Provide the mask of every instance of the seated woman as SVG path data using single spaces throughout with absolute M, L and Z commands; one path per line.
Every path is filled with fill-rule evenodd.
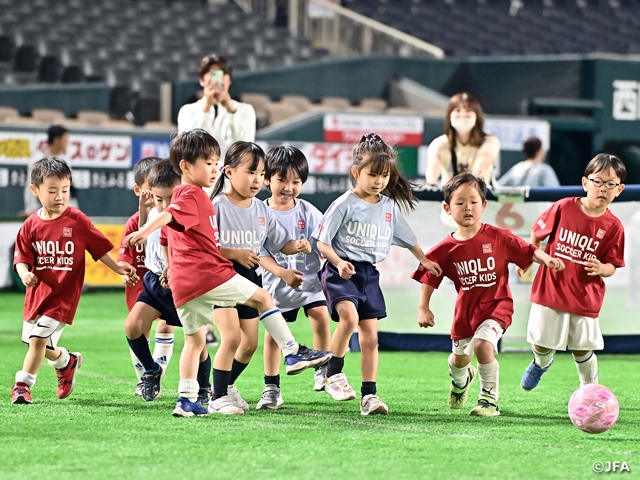
M 459 173 L 469 171 L 476 175 L 482 177 L 488 185 L 493 183 L 493 171 L 500 149 L 500 142 L 495 136 L 485 133 L 483 129 L 484 119 L 481 107 L 477 100 L 468 93 L 461 93 L 453 96 L 450 101 L 445 118 L 445 133 L 432 141 L 428 148 L 426 172 L 426 182 L 430 185 L 443 185 L 453 176 Z

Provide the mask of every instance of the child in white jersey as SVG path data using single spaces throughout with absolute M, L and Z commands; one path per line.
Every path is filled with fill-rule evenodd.
M 274 212 L 265 204 L 255 199 L 263 184 L 265 168 L 263 151 L 256 143 L 246 142 L 236 142 L 228 149 L 222 170 L 211 197 L 216 214 L 216 224 L 219 234 L 221 255 L 233 262 L 234 271 L 261 287 L 263 281 L 257 271 L 259 264 L 259 254 L 265 249 L 270 252 L 280 252 L 286 255 L 307 254 L 311 253 L 310 242 L 305 239 L 297 240 L 292 238 L 289 233 L 278 221 Z M 241 332 L 239 344 L 236 349 L 227 385 L 222 385 L 218 379 L 226 374 L 214 368 L 214 381 L 213 396 L 214 400 L 227 394 L 236 404 L 245 411 L 249 406 L 239 393 L 234 383 L 247 366 L 257 348 L 259 317 L 257 310 L 245 305 L 238 305 L 234 308 L 215 307 L 215 317 L 218 328 L 238 322 Z M 313 361 L 313 367 L 326 362 L 330 356 L 329 352 L 323 352 Z M 219 351 L 229 348 L 229 343 L 220 345 Z M 287 374 L 299 373 L 288 367 Z M 226 178 L 229 188 L 223 193 Z
M 265 270 L 262 276 L 263 287 L 270 293 L 287 322 L 295 322 L 301 307 L 312 325 L 314 350 L 329 350 L 330 344 L 329 318 L 326 300 L 318 276 L 321 265 L 321 260 L 317 252 L 288 256 L 281 253 L 263 250 L 259 263 Z M 310 203 L 298 198 L 309 172 L 307 160 L 303 153 L 295 147 L 284 146 L 271 149 L 266 157 L 265 182 L 271 191 L 271 197 L 264 200 L 293 239 L 309 239 L 322 217 L 322 213 Z M 277 409 L 283 402 L 280 390 L 280 378 L 279 373 L 280 353 L 277 345 L 269 333 L 265 332 L 264 354 L 265 372 L 265 386 L 257 409 Z M 316 367 L 314 378 L 314 391 L 324 391 L 327 365 Z
M 342 371 L 350 337 L 357 326 L 362 354 L 361 361 L 362 383 L 360 409 L 362 415 L 388 414 L 388 407 L 377 397 L 376 381 L 378 358 L 377 320 L 386 318 L 386 306 L 379 284 L 379 274 L 374 265 L 385 259 L 392 245 L 398 245 L 408 249 L 425 268 L 437 276 L 441 274 L 440 267 L 426 258 L 411 229 L 402 214 L 401 207 L 412 209 L 417 201 L 411 191 L 412 184 L 402 177 L 398 171 L 394 152 L 378 135 L 370 133 L 363 136 L 354 150 L 351 178 L 354 187 L 332 203 L 312 236 L 317 240 L 317 249 L 327 260 L 321 271 L 321 281 L 328 302 L 332 320 L 339 322 L 332 339 L 331 346 L 334 357 L 329 361 L 325 391 L 338 401 L 356 399 L 356 394 Z

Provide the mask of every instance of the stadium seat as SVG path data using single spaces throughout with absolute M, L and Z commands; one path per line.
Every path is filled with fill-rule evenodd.
M 62 121 L 66 118 L 64 112 L 54 109 L 48 109 L 42 108 L 40 109 L 33 109 L 31 113 L 34 120 L 38 122 L 43 123 L 53 124 L 57 122 Z
M 293 105 L 297 108 L 299 113 L 303 113 L 313 108 L 313 105 L 307 97 L 300 95 L 282 95 L 281 102 Z
M 103 125 L 109 121 L 111 117 L 107 113 L 99 111 L 91 111 L 88 110 L 84 111 L 78 111 L 77 116 L 78 121 L 88 125 Z
M 272 124 L 288 119 L 299 114 L 298 108 L 296 106 L 289 104 L 276 102 L 268 105 L 267 109 L 269 113 L 269 123 Z
M 17 118 L 20 116 L 18 111 L 15 107 L 10 107 L 0 106 L 0 122 L 4 122 L 9 118 Z
M 319 105 L 324 108 L 335 109 L 347 109 L 351 107 L 351 102 L 347 99 L 342 97 L 326 96 L 328 97 L 323 97 Z

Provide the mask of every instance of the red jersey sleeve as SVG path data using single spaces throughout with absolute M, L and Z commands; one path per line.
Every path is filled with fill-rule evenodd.
M 625 236 L 623 227 L 620 225 L 616 231 L 609 247 L 601 259 L 598 259 L 604 264 L 609 263 L 613 265 L 617 268 L 621 268 L 625 266 L 624 257 L 624 250 Z
M 540 241 L 544 241 L 549 236 L 553 229 L 559 218 L 559 212 L 562 200 L 555 203 L 539 216 L 532 226 L 532 231 Z
M 437 289 L 441 283 L 445 275 L 436 276 L 432 274 L 420 264 L 417 269 L 412 275 L 411 278 L 421 283 L 429 285 Z M 425 254 L 428 259 L 439 264 L 442 267 L 445 260 L 441 253 L 438 244 Z
M 172 216 L 174 221 L 168 224 L 170 227 L 178 231 L 185 231 L 198 225 L 200 221 L 200 217 L 197 202 L 194 196 L 187 192 L 180 192 L 183 193 L 177 197 L 174 195 L 172 202 L 164 211 L 169 212 Z
M 507 258 L 510 263 L 514 263 L 519 267 L 523 269 L 527 268 L 531 264 L 533 256 L 538 247 L 534 246 L 508 230 L 503 230 L 504 240 L 506 247 Z
M 125 242 L 125 238 L 130 234 L 138 230 L 138 215 L 134 214 L 134 215 L 130 217 L 125 225 L 122 236 L 121 235 L 120 245 L 118 253 L 117 261 L 123 261 L 128 263 L 135 266 L 135 261 L 133 255 L 133 251 L 135 251 L 135 247 L 133 248 L 127 246 Z
M 30 235 L 30 231 L 32 227 L 32 222 L 28 218 L 21 227 L 17 235 L 16 239 L 13 264 L 23 263 L 27 264 L 33 269 L 35 262 L 35 256 L 31 246 Z
M 160 242 L 161 246 L 168 246 L 167 228 L 166 224 L 165 226 L 161 227 L 160 236 Z
M 111 241 L 107 239 L 105 235 L 100 232 L 84 214 L 80 214 L 83 221 L 86 239 L 87 250 L 95 261 L 97 261 L 112 250 L 114 246 Z

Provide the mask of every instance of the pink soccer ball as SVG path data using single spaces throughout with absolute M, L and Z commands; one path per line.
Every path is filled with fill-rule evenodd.
M 619 414 L 619 403 L 613 392 L 603 385 L 593 384 L 587 384 L 577 389 L 572 395 L 569 401 L 568 408 L 569 417 L 574 425 L 582 431 L 593 434 L 602 433 L 610 429 L 617 421 Z

